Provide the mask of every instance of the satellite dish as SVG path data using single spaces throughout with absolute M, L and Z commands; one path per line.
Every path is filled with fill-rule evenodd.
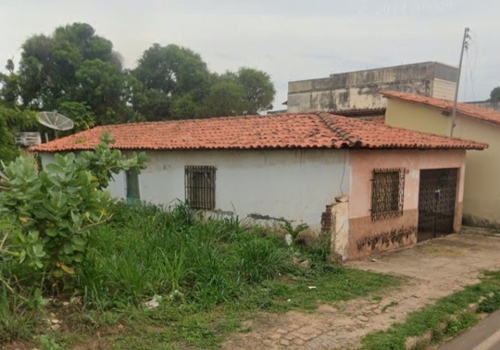
M 74 125 L 73 121 L 67 117 L 54 111 L 54 112 L 43 111 L 43 112 L 38 113 L 38 119 L 39 123 L 51 129 L 64 131 L 73 129 Z

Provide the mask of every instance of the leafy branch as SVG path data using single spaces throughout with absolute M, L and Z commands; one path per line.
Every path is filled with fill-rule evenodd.
M 46 164 L 43 171 L 38 172 L 33 157 L 20 157 L 8 164 L 2 163 L 2 188 L 9 191 L 0 191 L 0 210 L 4 215 L 1 228 L 6 230 L 0 245 L 0 258 L 16 259 L 19 264 L 26 264 L 41 273 L 42 280 L 46 277 L 49 283 L 62 287 L 69 280 L 67 276 L 72 275 L 81 265 L 87 252 L 87 244 L 90 228 L 109 221 L 108 207 L 114 201 L 106 189 L 113 175 L 121 171 L 132 169 L 138 172 L 145 167 L 147 159 L 144 154 L 134 155 L 128 158 L 124 157 L 119 150 L 113 150 L 109 147 L 112 142 L 109 133 L 104 133 L 100 143 L 92 152 L 85 152 L 78 158 L 72 152 L 65 155 L 55 154 L 56 163 Z

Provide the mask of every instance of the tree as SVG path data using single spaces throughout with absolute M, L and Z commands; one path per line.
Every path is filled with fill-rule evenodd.
M 498 87 L 493 88 L 490 94 L 490 101 L 493 102 L 500 102 L 500 86 Z
M 152 90 L 146 90 L 143 95 L 144 97 L 142 103 L 134 102 L 134 108 L 148 121 L 158 121 L 172 119 L 172 114 L 171 110 L 172 106 L 172 98 L 166 94 L 160 91 Z
M 95 124 L 96 117 L 91 108 L 87 103 L 83 102 L 62 102 L 59 106 L 59 112 L 73 120 L 75 126 L 73 130 L 78 132 L 79 131 L 83 131 L 92 128 Z
M 141 81 L 147 90 L 154 90 L 162 92 L 170 96 L 179 96 L 188 93 L 199 92 L 201 95 L 209 86 L 210 75 L 206 63 L 202 60 L 200 55 L 189 49 L 177 46 L 173 44 L 163 47 L 158 44 L 155 44 L 145 51 L 140 59 L 137 67 L 134 71 L 134 75 Z M 196 98 L 200 96 L 193 96 Z
M 249 68 L 242 67 L 236 73 L 228 72 L 222 75 L 211 74 L 201 56 L 191 50 L 175 45 L 162 46 L 155 44 L 146 50 L 139 61 L 138 66 L 132 73 L 144 86 L 144 103 L 140 105 L 134 104 L 135 109 L 139 111 L 148 120 L 163 120 L 250 114 L 255 114 L 273 108 L 271 104 L 274 99 L 275 91 L 269 75 L 264 72 Z
M 143 113 L 147 120 L 176 119 L 187 117 L 186 112 L 193 110 L 193 105 L 198 105 L 208 92 L 210 85 L 210 75 L 206 63 L 202 60 L 200 55 L 189 49 L 172 44 L 164 47 L 159 44 L 155 44 L 144 52 L 140 59 L 137 68 L 131 73 L 144 85 L 147 103 L 138 109 Z M 187 102 L 189 106 L 180 106 L 181 101 Z
M 0 75 L 0 98 L 14 106 L 21 100 L 23 107 L 35 110 L 57 110 L 65 113 L 75 121 L 77 131 L 96 125 L 132 122 L 147 120 L 151 121 L 228 115 L 255 114 L 271 108 L 275 90 L 269 75 L 264 72 L 249 68 L 240 68 L 236 73 L 230 72 L 220 75 L 211 73 L 200 55 L 190 49 L 172 44 L 165 46 L 155 44 L 144 51 L 135 70 L 124 70 L 122 56 L 114 50 L 112 42 L 95 34 L 94 28 L 84 23 L 75 23 L 59 27 L 50 35 L 33 35 L 22 44 L 22 53 L 19 69 L 15 72 L 13 62 L 9 61 L 7 65 L 8 74 Z
M 38 171 L 32 158 L 28 157 L 20 157 L 8 164 L 2 163 L 3 172 L 0 172 L 0 240 L 0 260 L 15 259 L 21 264 L 25 264 L 40 272 L 41 280 L 47 280 L 62 287 L 69 275 L 73 275 L 76 269 L 80 267 L 87 251 L 87 240 L 90 227 L 104 223 L 109 218 L 108 207 L 112 200 L 108 191 L 104 190 L 108 185 L 112 175 L 124 170 L 138 171 L 145 167 L 146 159 L 144 154 L 133 155 L 129 158 L 124 158 L 119 150 L 110 150 L 109 145 L 113 142 L 109 138 L 109 134 L 105 134 L 96 148 L 90 152 L 82 152 L 78 158 L 72 152 L 65 155 L 56 155 L 56 163 L 46 165 L 44 170 Z M 0 282 L 6 283 L 0 275 Z
M 122 109 L 122 96 L 125 86 L 125 76 L 119 69 L 108 62 L 105 62 L 99 59 L 93 60 L 86 60 L 75 73 L 76 82 L 81 87 L 75 91 L 75 95 L 76 101 L 83 101 L 89 105 L 98 117 L 98 123 L 102 125 L 127 122 L 123 119 Z
M 247 106 L 247 114 L 256 114 L 260 112 L 272 109 L 272 102 L 274 99 L 276 92 L 269 75 L 262 71 L 244 67 L 239 69 L 237 75 L 237 79 L 243 86 L 245 90 Z
M 58 27 L 51 36 L 41 35 L 36 35 L 27 39 L 22 46 L 22 53 L 19 72 L 19 94 L 25 107 L 37 110 L 59 110 L 65 102 L 85 103 L 91 108 L 94 115 L 96 124 L 106 124 L 122 122 L 131 112 L 126 109 L 130 108 L 122 98 L 124 92 L 126 76 L 122 69 L 122 60 L 120 55 L 113 51 L 112 42 L 95 34 L 95 30 L 90 25 L 83 23 L 74 23 L 66 26 Z
M 19 84 L 19 79 L 18 75 L 14 72 L 15 68 L 13 61 L 9 59 L 5 68 L 6 68 L 9 74 L 0 73 L 0 87 L 1 85 L 0 94 L 0 100 L 2 100 L 4 104 L 12 107 L 16 105 L 18 101 L 20 93 Z
M 15 133 L 21 131 L 27 131 L 34 128 L 36 124 L 35 113 L 31 111 L 20 108 L 18 104 L 20 90 L 19 92 L 18 76 L 15 72 L 15 67 L 13 61 L 8 59 L 6 67 L 8 74 L 0 73 L 0 160 L 6 161 L 10 161 L 19 155 L 19 150 L 15 143 Z
M 237 73 L 229 72 L 219 76 L 214 75 L 212 85 L 208 94 L 204 100 L 200 112 L 200 116 L 204 117 L 225 116 L 230 116 L 252 114 L 256 114 L 262 111 L 273 108 L 271 104 L 274 99 L 275 94 L 275 90 L 268 74 L 254 69 L 242 67 Z
M 14 136 L 12 132 L 8 128 L 6 120 L 4 118 L 4 108 L 0 107 L 0 160 L 10 161 L 14 159 L 19 153 L 19 151 L 15 144 L 14 140 Z
M 27 110 L 22 110 L 16 107 L 4 106 L 0 101 L 0 160 L 7 162 L 12 160 L 19 155 L 19 149 L 16 145 L 14 135 L 16 132 L 29 129 L 35 126 L 36 122 L 36 117 L 34 112 Z
M 212 86 L 208 95 L 205 99 L 200 113 L 202 117 L 229 116 L 243 115 L 248 109 L 248 104 L 246 98 L 246 90 L 242 84 L 234 77 L 229 75 L 225 75 L 227 76 L 218 78 Z
M 186 94 L 174 97 L 171 102 L 170 109 L 170 119 L 178 120 L 181 119 L 191 119 L 196 118 L 199 114 L 198 110 L 199 108 L 199 104 L 191 94 Z

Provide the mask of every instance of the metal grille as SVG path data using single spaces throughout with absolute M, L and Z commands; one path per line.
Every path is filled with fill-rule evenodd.
M 204 209 L 211 210 L 215 209 L 215 167 L 211 166 L 185 166 L 185 190 L 186 204 L 193 209 Z
M 372 196 L 372 204 L 371 215 L 372 221 L 389 218 L 403 216 L 404 191 L 405 169 L 403 168 L 397 168 L 395 169 L 373 169 Z
M 458 173 L 458 169 L 455 168 L 451 169 L 444 169 L 422 170 L 420 172 L 419 207 L 419 213 L 418 226 L 419 232 L 428 232 L 433 238 L 438 233 L 446 234 L 453 232 L 455 213 Z

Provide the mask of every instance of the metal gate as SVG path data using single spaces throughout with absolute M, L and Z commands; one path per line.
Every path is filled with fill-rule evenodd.
M 422 234 L 427 238 L 435 238 L 437 234 L 448 234 L 453 232 L 455 213 L 458 173 L 458 169 L 443 169 L 421 170 L 420 175 L 419 202 L 419 208 L 418 227 L 419 235 Z

